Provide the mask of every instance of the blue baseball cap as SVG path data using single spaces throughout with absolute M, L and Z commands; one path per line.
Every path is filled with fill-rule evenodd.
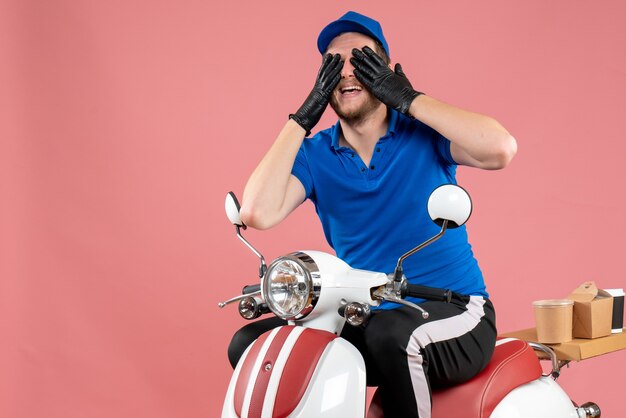
M 349 11 L 337 20 L 330 23 L 320 32 L 317 42 L 318 48 L 321 54 L 325 53 L 329 45 L 333 39 L 342 33 L 349 32 L 356 32 L 364 34 L 378 41 L 382 45 L 388 56 L 390 56 L 387 42 L 383 34 L 381 25 L 376 21 L 368 17 L 353 11 Z

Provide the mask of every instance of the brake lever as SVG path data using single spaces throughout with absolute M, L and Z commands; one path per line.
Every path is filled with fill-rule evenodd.
M 252 293 L 244 294 L 234 297 L 223 302 L 219 302 L 218 305 L 219 308 L 222 308 L 231 303 L 236 302 L 251 296 L 260 295 L 262 291 L 257 291 Z
M 421 312 L 422 319 L 429 319 L 429 313 L 418 305 L 400 298 L 394 294 L 390 292 L 385 286 L 379 288 L 373 292 L 373 296 L 378 299 L 396 303 L 413 308 Z

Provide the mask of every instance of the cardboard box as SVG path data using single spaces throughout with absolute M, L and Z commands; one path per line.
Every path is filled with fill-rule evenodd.
M 578 361 L 605 354 L 621 350 L 626 349 L 626 329 L 625 332 L 595 339 L 574 339 L 569 342 L 558 344 L 546 344 L 556 353 L 558 360 L 571 361 Z M 537 334 L 535 328 L 521 330 L 500 334 L 499 337 L 517 338 L 526 341 L 538 342 Z M 538 357 L 543 358 L 541 353 L 537 351 Z
M 567 298 L 574 301 L 573 320 L 573 332 L 572 334 L 574 338 L 584 338 L 591 339 L 606 336 L 611 334 L 613 299 L 611 295 L 603 290 L 597 288 L 594 282 L 590 281 L 584 283 L 570 294 Z

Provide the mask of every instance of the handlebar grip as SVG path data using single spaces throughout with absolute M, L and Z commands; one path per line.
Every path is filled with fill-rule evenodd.
M 252 285 L 248 285 L 244 286 L 242 290 L 242 294 L 249 294 L 254 293 L 260 291 L 261 284 L 254 284 Z
M 434 301 L 450 302 L 454 293 L 448 289 L 443 289 L 435 288 L 419 285 L 411 284 L 407 284 L 406 288 L 402 289 L 401 294 L 403 298 L 407 296 L 419 298 Z

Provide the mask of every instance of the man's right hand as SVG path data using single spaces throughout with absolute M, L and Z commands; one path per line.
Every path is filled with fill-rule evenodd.
M 329 101 L 332 92 L 339 82 L 341 78 L 341 70 L 343 66 L 343 62 L 339 54 L 334 55 L 330 54 L 326 54 L 319 70 L 314 88 L 308 96 L 303 104 L 295 114 L 290 114 L 289 117 L 299 124 L 302 128 L 306 130 L 306 136 L 310 135 L 311 130 L 319 121 Z

